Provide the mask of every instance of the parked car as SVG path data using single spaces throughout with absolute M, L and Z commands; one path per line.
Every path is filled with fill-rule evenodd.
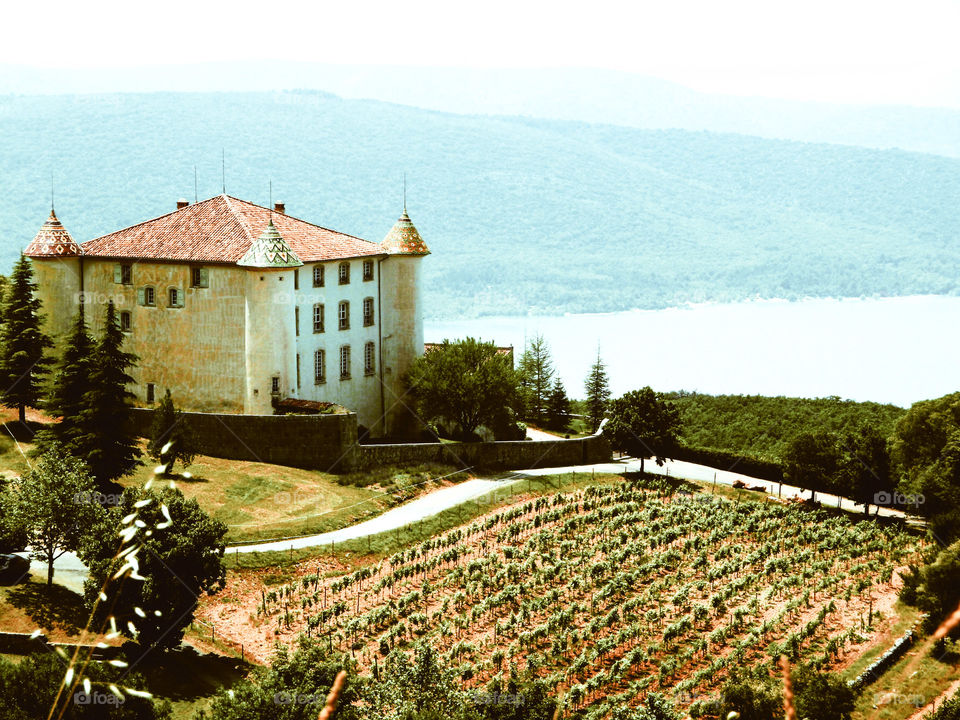
M 0 554 L 0 584 L 15 584 L 25 579 L 29 571 L 30 564 L 28 560 L 20 556 L 11 554 Z

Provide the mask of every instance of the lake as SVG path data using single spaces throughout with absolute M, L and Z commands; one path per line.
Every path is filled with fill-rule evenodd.
M 812 299 L 800 301 L 763 300 L 725 304 L 706 304 L 667 309 L 557 316 L 491 317 L 460 321 L 425 321 L 425 339 L 428 343 L 471 336 L 514 347 L 517 362 L 527 338 L 539 333 L 548 341 L 558 373 L 570 397 L 583 397 L 584 380 L 599 351 L 607 367 L 614 396 L 648 384 L 658 391 L 684 390 L 715 394 L 750 394 L 813 397 L 838 396 L 842 398 L 893 403 L 901 406 L 960 390 L 960 298 L 939 295 L 870 299 Z

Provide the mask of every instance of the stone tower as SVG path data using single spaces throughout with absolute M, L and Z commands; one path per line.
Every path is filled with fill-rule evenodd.
M 405 398 L 406 390 L 404 378 L 414 359 L 423 354 L 422 258 L 431 253 L 404 208 L 403 213 L 381 243 L 387 257 L 381 261 L 382 344 L 381 348 L 384 371 L 383 385 L 387 434 L 399 436 L 414 434 L 422 427 L 407 406 L 410 402 L 409 397 Z
M 23 253 L 32 260 L 34 277 L 38 287 L 38 295 L 42 303 L 41 313 L 45 316 L 44 331 L 56 342 L 67 334 L 80 307 L 83 284 L 82 249 L 63 226 L 52 208 L 50 216 Z
M 272 401 L 295 394 L 296 372 L 294 269 L 303 266 L 302 262 L 280 234 L 271 219 L 263 233 L 255 240 L 236 265 L 247 268 L 245 307 L 246 395 L 244 406 L 245 412 L 255 414 L 273 414 Z

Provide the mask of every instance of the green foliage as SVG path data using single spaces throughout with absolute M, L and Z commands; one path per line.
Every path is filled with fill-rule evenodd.
M 882 493 L 889 494 L 893 487 L 887 438 L 874 426 L 864 424 L 840 436 L 838 443 L 839 462 L 838 475 L 834 484 L 836 489 L 842 494 L 852 497 L 864 505 L 864 514 L 868 513 L 871 504 L 879 502 Z
M 933 561 L 918 570 L 914 568 L 905 576 L 904 590 L 901 594 L 901 599 L 917 606 L 929 614 L 925 622 L 928 630 L 935 628 L 946 615 L 954 611 L 960 604 L 960 583 L 956 582 L 960 574 L 960 540 L 942 550 Z
M 928 716 L 927 720 L 960 720 L 960 692 L 955 692 L 953 696 L 941 704 L 933 713 Z
M 923 496 L 918 511 L 932 518 L 931 527 L 941 541 L 948 544 L 960 538 L 960 447 L 960 393 L 954 393 L 937 399 L 915 403 L 901 420 L 897 423 L 892 441 L 891 453 L 895 474 L 899 480 L 899 486 L 903 493 Z
M 62 447 L 54 444 L 44 453 L 27 473 L 14 482 L 14 515 L 16 524 L 26 533 L 33 557 L 48 564 L 47 583 L 52 583 L 55 560 L 66 552 L 77 550 L 89 537 L 103 514 L 97 498 L 96 487 L 87 467 L 80 461 L 66 454 Z
M 523 409 L 523 418 L 538 424 L 546 423 L 549 411 L 548 405 L 554 369 L 548 344 L 542 335 L 538 334 L 530 340 L 519 362 L 519 379 L 520 397 Z
M 624 450 L 641 459 L 641 473 L 643 470 L 643 459 L 653 456 L 659 466 L 668 458 L 676 447 L 681 427 L 680 415 L 675 406 L 661 393 L 656 393 L 648 386 L 639 390 L 631 391 L 611 403 L 609 410 L 609 421 L 604 430 L 614 448 Z
M 84 408 L 84 397 L 91 389 L 91 374 L 93 363 L 94 343 L 88 332 L 82 309 L 77 314 L 73 330 L 66 339 L 63 353 L 57 366 L 55 377 L 46 400 L 45 407 L 49 414 L 60 418 L 59 422 L 41 431 L 39 439 L 41 443 L 57 442 L 69 450 L 79 451 L 75 444 L 82 432 L 81 415 Z
M 548 397 L 547 404 L 547 427 L 558 432 L 562 432 L 566 430 L 570 420 L 570 402 L 559 376 L 553 386 Z
M 435 316 L 558 314 L 677 306 L 687 302 L 726 301 L 760 297 L 843 297 L 959 293 L 960 257 L 951 241 L 960 235 L 958 160 L 919 153 L 766 139 L 722 133 L 643 129 L 515 117 L 460 116 L 383 103 L 339 98 L 323 92 L 171 93 L 115 95 L 5 97 L 0 132 L 13 150 L 0 157 L 0 170 L 11 188 L 35 185 L 33 162 L 48 153 L 51 138 L 86 138 L 61 144 L 56 167 L 85 193 L 62 199 L 61 219 L 77 240 L 91 238 L 172 210 L 171 181 L 198 159 L 197 148 L 235 147 L 228 161 L 229 191 L 252 200 L 262 194 L 262 146 L 283 169 L 286 207 L 304 219 L 376 241 L 386 234 L 397 213 L 395 179 L 383 171 L 383 160 L 402 148 L 406 165 L 417 168 L 417 183 L 407 195 L 413 219 L 435 253 L 424 261 L 424 308 Z M 0 236 L 8 238 L 6 262 L 47 213 L 39 193 L 31 204 L 12 193 L 0 202 Z M 220 192 L 219 156 L 200 168 L 200 197 Z M 329 198 L 322 213 L 313 210 L 317 196 Z M 129 178 L 137 182 L 104 182 L 104 178 Z
M 598 352 L 596 363 L 592 365 L 585 382 L 585 409 L 590 425 L 591 432 L 595 432 L 603 419 L 611 395 L 608 378 L 605 366 Z
M 0 705 L 0 720 L 48 720 L 64 678 L 65 666 L 61 658 L 50 651 L 31 655 L 14 664 L 0 655 L 0 696 L 4 699 Z M 91 663 L 84 669 L 84 676 L 91 680 L 90 703 L 84 703 L 75 697 L 61 698 L 58 707 L 65 707 L 64 714 L 56 716 L 66 720 L 168 720 L 171 716 L 170 703 L 125 694 L 122 703 L 92 701 L 114 697 L 107 684 L 114 683 L 140 690 L 144 687 L 142 676 L 113 669 L 99 663 Z M 84 689 L 78 686 L 74 693 L 81 693 Z
M 739 713 L 740 720 L 777 720 L 782 716 L 783 704 L 780 686 L 773 678 L 761 673 L 747 674 L 740 673 L 731 675 L 722 689 L 719 716 L 725 719 L 731 711 Z
M 837 475 L 840 463 L 836 435 L 827 431 L 801 432 L 790 441 L 783 454 L 784 480 L 793 485 L 811 490 L 813 497 L 817 491 L 825 492 L 836 490 L 834 479 Z
M 164 474 L 170 474 L 175 463 L 180 462 L 186 467 L 192 462 L 196 454 L 196 440 L 181 412 L 174 405 L 169 388 L 154 411 L 151 427 L 151 438 L 147 448 L 149 456 L 163 465 L 165 469 Z
M 134 396 L 126 388 L 134 379 L 127 373 L 137 360 L 136 356 L 122 350 L 124 339 L 112 300 L 107 306 L 103 333 L 95 347 L 89 380 L 90 388 L 84 395 L 75 438 L 70 447 L 73 451 L 86 461 L 99 484 L 104 486 L 128 474 L 140 465 L 140 451 L 132 425 L 130 410 Z
M 428 420 L 446 420 L 456 424 L 460 435 L 465 439 L 472 439 L 476 430 L 482 425 L 492 426 L 505 409 L 517 403 L 518 378 L 507 357 L 499 353 L 494 344 L 468 338 L 453 342 L 446 340 L 413 363 L 408 376 L 411 391 L 422 417 Z
M 5 480 L 0 479 L 0 553 L 8 553 L 23 550 L 28 545 L 28 536 L 23 526 L 19 521 L 16 514 L 15 496 Z
M 897 421 L 907 413 L 902 408 L 870 402 L 856 402 L 833 397 L 816 399 L 733 395 L 707 395 L 696 393 L 679 392 L 666 394 L 681 412 L 683 430 L 680 441 L 689 446 L 730 451 L 759 459 L 780 462 L 789 442 L 799 433 L 820 430 L 841 434 L 862 425 L 871 426 L 884 438 L 891 436 Z
M 806 666 L 795 671 L 792 676 L 797 717 L 812 720 L 849 720 L 854 709 L 855 701 L 854 692 L 843 679 L 831 673 L 825 673 Z
M 142 581 L 127 580 L 112 590 L 111 605 L 119 627 L 125 629 L 129 620 L 138 630 L 137 641 L 143 646 L 176 647 L 181 641 L 184 628 L 191 622 L 198 599 L 202 593 L 213 594 L 224 587 L 225 571 L 222 561 L 227 528 L 222 522 L 211 519 L 200 507 L 195 499 L 186 499 L 179 490 L 165 489 L 157 492 L 128 489 L 123 494 L 121 503 L 111 510 L 81 549 L 80 557 L 89 566 L 89 576 L 84 586 L 86 601 L 92 606 L 106 578 L 113 575 L 126 561 L 115 556 L 119 545 L 118 534 L 123 525 L 123 519 L 132 515 L 136 502 L 146 502 L 138 510 L 138 519 L 153 531 L 137 554 Z M 145 618 L 136 612 L 137 607 L 145 613 Z M 100 612 L 106 612 L 101 603 Z
M 46 349 L 52 347 L 52 342 L 42 331 L 41 303 L 35 292 L 37 288 L 29 258 L 21 255 L 15 265 L 4 300 L 2 311 L 3 323 L 0 327 L 0 398 L 5 405 L 18 408 L 20 421 L 25 423 L 25 407 L 40 407 L 42 397 L 41 379 L 48 371 L 50 360 L 45 354 Z

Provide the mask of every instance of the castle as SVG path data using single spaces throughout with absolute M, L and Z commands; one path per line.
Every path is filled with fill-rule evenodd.
M 358 422 L 374 436 L 403 435 L 412 420 L 403 402 L 402 379 L 413 360 L 423 352 L 421 260 L 430 252 L 405 211 L 380 244 L 320 227 L 288 215 L 280 202 L 271 210 L 224 194 L 196 203 L 178 201 L 175 212 L 81 243 L 75 241 L 53 213 L 23 253 L 32 260 L 47 329 L 59 351 L 82 305 L 93 333 L 101 331 L 106 303 L 113 300 L 126 341 L 123 348 L 139 357 L 131 388 L 140 405 L 150 406 L 169 388 L 177 405 L 185 410 L 222 413 L 271 414 L 279 408 L 315 409 L 331 402 L 357 412 Z

